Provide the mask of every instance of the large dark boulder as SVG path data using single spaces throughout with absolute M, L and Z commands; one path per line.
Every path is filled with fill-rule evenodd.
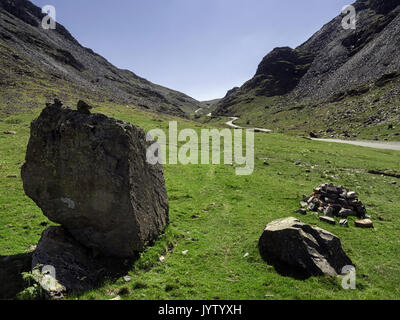
M 290 217 L 274 221 L 267 225 L 259 241 L 259 247 L 261 255 L 265 260 L 281 268 L 282 265 L 293 269 L 294 274 L 300 272 L 308 276 L 316 276 L 325 274 L 333 276 L 341 273 L 343 266 L 352 265 L 351 261 L 342 249 L 340 239 L 331 233 L 325 230 L 316 227 L 312 227 L 303 223 L 295 218 Z
M 49 219 L 64 226 L 76 240 L 85 246 L 100 252 L 107 256 L 125 257 L 134 256 L 136 252 L 143 251 L 148 243 L 156 239 L 164 230 L 168 223 L 168 199 L 161 165 L 150 165 L 146 160 L 146 151 L 152 142 L 146 142 L 146 133 L 140 128 L 129 123 L 98 114 L 82 113 L 62 106 L 58 100 L 52 105 L 48 105 L 31 125 L 31 135 L 27 150 L 26 160 L 21 173 L 26 194 L 33 199 Z

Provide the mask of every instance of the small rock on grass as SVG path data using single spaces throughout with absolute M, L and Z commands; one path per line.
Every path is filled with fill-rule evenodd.
M 355 226 L 361 228 L 374 228 L 373 223 L 370 219 L 362 219 L 364 220 L 359 220 L 355 221 Z
M 127 275 L 128 276 L 124 276 L 124 278 L 123 278 L 125 282 L 129 282 L 133 279 L 131 277 Z
M 321 221 L 326 222 L 332 225 L 335 225 L 336 223 L 335 219 L 330 217 L 325 216 L 321 216 L 320 219 Z
M 187 255 L 189 251 L 190 250 L 184 250 L 186 251 L 182 251 L 183 256 L 184 255 Z
M 339 213 L 339 216 L 345 218 L 346 218 L 350 216 L 357 216 L 357 212 L 354 211 L 350 209 L 342 208 Z
M 335 211 L 333 207 L 329 206 L 326 209 L 325 207 L 324 214 L 326 217 L 330 217 L 333 218 L 334 216 Z
M 348 224 L 348 220 L 346 219 L 341 219 L 339 223 L 340 225 L 341 226 L 346 227 L 350 226 Z
M 114 297 L 116 298 L 109 299 L 109 301 L 117 301 L 121 300 L 121 297 L 119 296 Z
M 18 133 L 15 131 L 5 131 L 2 133 L 9 135 L 15 135 Z
M 296 210 L 295 213 L 300 213 L 298 214 L 306 215 L 307 213 L 307 209 L 303 208 Z
M 303 201 L 301 201 L 300 204 L 302 208 L 307 208 L 308 204 L 307 202 Z
M 308 207 L 309 210 L 312 211 L 316 211 L 317 209 L 317 207 L 315 203 L 310 203 Z
M 357 193 L 353 191 L 351 191 L 347 193 L 346 196 L 347 199 L 356 199 L 357 197 Z

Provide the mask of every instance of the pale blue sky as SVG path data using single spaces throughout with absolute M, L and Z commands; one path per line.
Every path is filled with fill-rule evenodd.
M 48 4 L 55 5 L 57 12 L 57 21 L 65 26 L 81 44 L 94 50 L 119 68 L 128 69 L 153 82 L 185 93 L 199 100 L 205 100 L 222 97 L 232 87 L 241 85 L 253 76 L 262 58 L 275 47 L 280 46 L 296 47 L 306 40 L 326 23 L 339 14 L 344 6 L 353 2 L 348 0 L 178 0 L 48 0 L 33 0 L 32 2 L 41 7 Z

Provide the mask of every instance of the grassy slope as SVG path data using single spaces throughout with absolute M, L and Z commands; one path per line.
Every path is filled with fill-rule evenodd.
M 94 106 L 108 104 L 122 104 L 121 100 L 110 88 L 104 87 L 100 89 L 90 89 L 79 83 L 75 83 L 61 76 L 56 76 L 50 73 L 44 68 L 28 58 L 24 56 L 0 39 L 0 117 L 11 115 L 18 111 L 23 112 L 43 106 L 46 101 L 51 101 L 56 97 L 66 103 L 76 103 L 77 100 L 82 99 Z M 171 104 L 174 101 L 170 100 L 162 104 L 164 108 L 163 113 L 170 110 L 170 114 L 176 114 L 171 111 L 176 109 L 176 106 Z M 179 107 L 188 115 L 194 113 L 193 107 L 184 103 Z M 153 84 L 153 87 L 159 90 L 168 92 L 168 96 L 181 93 Z M 147 96 L 143 96 L 135 98 L 142 99 L 143 104 L 150 103 Z M 131 86 L 137 85 L 136 80 L 132 80 Z M 70 65 L 65 65 L 65 69 L 73 69 Z M 156 93 L 147 93 L 150 97 Z M 83 71 L 83 75 L 89 71 Z M 143 106 L 141 110 L 145 110 Z
M 79 299 L 110 299 L 120 293 L 123 299 L 265 299 L 265 295 L 273 295 L 269 299 L 400 299 L 400 267 L 397 260 L 400 255 L 400 218 L 398 209 L 400 201 L 399 185 L 388 184 L 394 179 L 366 174 L 367 169 L 385 169 L 400 171 L 400 152 L 378 150 L 318 142 L 277 134 L 256 134 L 256 169 L 252 176 L 236 177 L 233 166 L 189 165 L 165 165 L 165 174 L 170 203 L 170 213 L 171 223 L 164 235 L 136 261 L 129 274 L 133 280 L 127 284 L 121 279 L 81 295 Z M 358 290 L 346 291 L 341 288 L 339 279 L 313 278 L 303 281 L 281 276 L 273 268 L 262 261 L 257 249 L 257 242 L 265 225 L 276 218 L 293 216 L 303 193 L 309 194 L 314 186 L 327 181 L 341 184 L 358 191 L 375 223 L 375 230 L 356 229 L 352 222 L 348 229 L 322 223 L 313 215 L 299 217 L 304 222 L 317 225 L 334 233 L 340 237 L 345 250 L 356 265 L 358 274 L 357 282 Z M 37 206 L 24 195 L 21 178 L 5 178 L 10 175 L 19 174 L 29 136 L 29 122 L 40 112 L 36 109 L 29 112 L 0 117 L 0 256 L 20 254 L 36 243 L 45 227 L 39 224 L 47 221 Z M 95 110 L 137 124 L 148 130 L 154 128 L 167 128 L 170 117 L 157 115 L 119 106 L 105 105 Z M 200 129 L 200 124 L 179 120 L 179 126 Z M 4 130 L 16 130 L 18 135 L 3 135 Z M 158 260 L 162 254 L 166 257 L 163 263 Z M 190 250 L 186 256 L 181 253 L 185 250 Z M 295 165 L 298 160 L 302 165 Z

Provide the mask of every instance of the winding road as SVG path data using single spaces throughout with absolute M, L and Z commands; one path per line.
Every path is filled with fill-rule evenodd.
M 386 142 L 366 141 L 362 141 L 334 139 L 322 139 L 314 138 L 311 140 L 316 141 L 320 141 L 338 143 L 348 144 L 371 148 L 382 149 L 400 151 L 400 142 Z
M 354 145 L 364 147 L 379 149 L 389 150 L 400 151 L 400 142 L 388 142 L 366 141 L 349 140 L 333 139 L 328 139 L 312 138 L 313 141 L 320 141 L 325 142 L 338 143 Z M 246 128 L 233 124 L 240 118 L 236 117 L 230 117 L 231 120 L 225 123 L 227 125 L 233 128 L 238 129 L 252 129 L 256 132 L 261 132 L 268 133 L 272 132 L 272 130 L 260 128 Z M 208 115 L 211 116 L 211 114 Z
M 230 121 L 226 122 L 226 126 L 227 125 L 233 128 L 238 129 L 245 129 L 254 130 L 255 132 L 259 132 L 270 133 L 272 130 L 260 128 L 247 128 L 239 126 L 234 124 L 235 121 L 239 119 L 238 117 L 230 117 L 231 119 Z

